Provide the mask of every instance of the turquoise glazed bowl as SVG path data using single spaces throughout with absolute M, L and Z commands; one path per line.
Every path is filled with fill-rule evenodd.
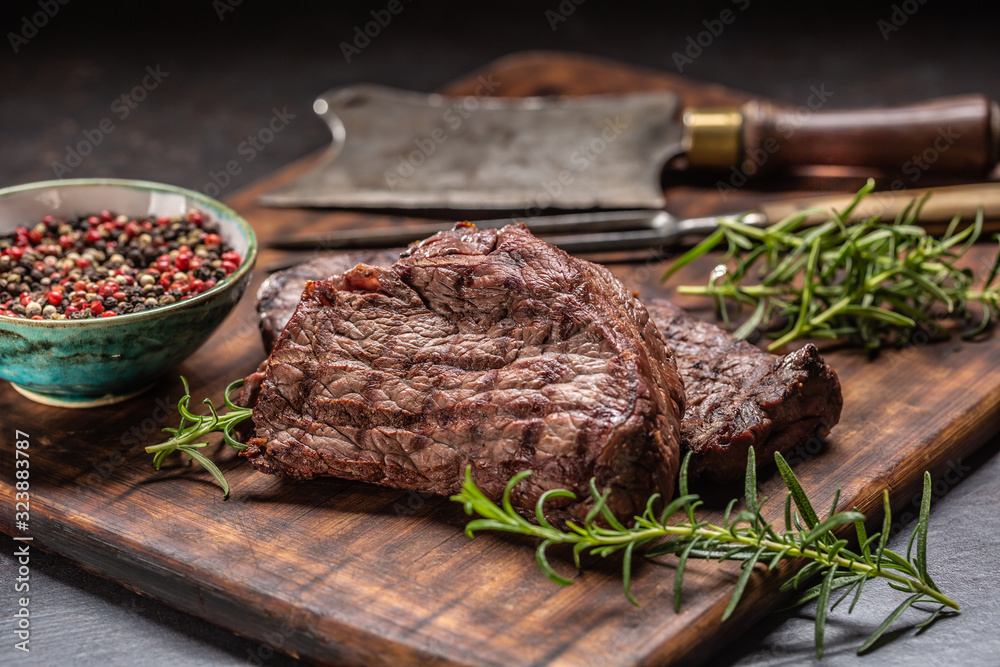
M 189 356 L 212 334 L 240 299 L 250 279 L 257 252 L 256 236 L 247 222 L 228 207 L 198 192 L 150 182 L 114 179 L 77 179 L 34 183 L 0 190 L 0 235 L 12 232 L 18 225 L 32 226 L 48 214 L 62 219 L 107 210 L 131 216 L 177 216 L 195 208 L 219 225 L 219 235 L 244 258 L 237 270 L 213 288 L 187 300 L 149 310 L 112 317 L 81 320 L 34 320 L 0 316 L 0 378 L 9 380 L 18 391 L 32 400 L 51 405 L 70 407 L 89 407 L 122 401 L 146 390 L 155 380 Z

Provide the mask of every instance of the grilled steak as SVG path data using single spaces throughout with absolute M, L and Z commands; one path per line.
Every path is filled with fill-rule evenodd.
M 817 433 L 824 433 L 838 422 L 843 402 L 838 378 L 811 344 L 783 357 L 769 354 L 707 322 L 696 319 L 668 301 L 656 299 L 647 304 L 649 315 L 673 351 L 684 385 L 687 406 L 681 425 L 681 451 L 693 450 L 689 475 L 723 483 L 738 480 L 745 474 L 747 450 L 752 445 L 762 466 L 772 460 L 774 450 L 785 453 Z M 353 253 L 318 259 L 271 276 L 258 291 L 258 307 L 264 340 L 268 350 L 294 312 L 306 280 L 325 278 L 363 261 L 389 267 L 400 251 Z M 255 376 L 250 377 L 247 391 L 252 393 Z
M 748 448 L 754 446 L 757 461 L 762 465 L 773 460 L 774 451 L 786 452 L 819 432 L 823 435 L 839 421 L 843 400 L 838 378 L 811 343 L 785 356 L 769 354 L 709 323 L 698 320 L 668 301 L 654 298 L 647 306 L 650 316 L 673 351 L 685 386 L 686 408 L 681 425 L 682 451 L 693 451 L 689 469 L 690 475 L 720 482 L 739 480 L 745 475 Z
M 341 274 L 360 263 L 376 266 L 388 267 L 396 261 L 403 249 L 380 251 L 361 251 L 349 253 L 340 253 L 320 256 L 310 261 L 273 274 L 262 283 L 257 293 L 257 309 L 259 316 L 259 323 L 265 347 L 268 352 L 272 349 L 279 334 L 291 317 L 297 306 L 306 282 L 310 280 L 318 280 Z
M 524 468 L 534 473 L 513 491 L 513 505 L 528 511 L 547 489 L 568 488 L 578 499 L 560 498 L 551 505 L 580 518 L 593 506 L 587 486 L 591 477 L 610 492 L 608 505 L 617 516 L 627 518 L 640 511 L 651 492 L 671 496 L 678 466 L 680 417 L 684 396 L 674 360 L 643 306 L 606 268 L 573 257 L 534 237 L 523 225 L 485 231 L 461 224 L 416 246 L 389 268 L 361 264 L 332 279 L 308 282 L 297 308 L 259 372 L 249 378 L 244 398 L 254 404 L 255 433 L 243 453 L 259 471 L 297 477 L 329 475 L 440 494 L 457 493 L 469 465 L 475 482 L 490 498 L 499 499 L 509 478 Z

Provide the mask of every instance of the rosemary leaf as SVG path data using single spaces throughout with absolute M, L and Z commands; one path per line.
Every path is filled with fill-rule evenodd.
M 914 603 L 923 596 L 919 593 L 916 593 L 905 600 L 883 621 L 877 629 L 864 643 L 857 651 L 857 655 L 862 655 L 871 648 L 893 623 Z
M 220 413 L 210 399 L 206 398 L 201 402 L 209 408 L 209 415 L 200 415 L 190 411 L 190 387 L 185 377 L 180 376 L 185 392 L 176 405 L 181 418 L 177 428 L 167 428 L 161 429 L 171 436 L 168 440 L 145 448 L 147 452 L 153 454 L 153 466 L 156 471 L 160 469 L 166 457 L 175 452 L 184 452 L 208 470 L 223 489 L 225 500 L 230 496 L 230 488 L 223 474 L 215 464 L 197 449 L 207 447 L 209 443 L 201 440 L 206 436 L 215 432 L 222 433 L 224 442 L 229 446 L 239 450 L 246 449 L 246 445 L 237 441 L 233 436 L 233 430 L 238 424 L 252 417 L 252 409 L 238 407 L 230 400 L 230 394 L 244 383 L 241 379 L 227 386 L 224 393 L 224 402 L 227 408 L 227 412 Z
M 872 217 L 848 223 L 849 215 L 875 185 L 869 180 L 844 212 L 822 211 L 828 219 L 810 228 L 801 212 L 762 229 L 723 218 L 717 231 L 676 260 L 665 273 L 664 279 L 725 242 L 728 249 L 720 264 L 712 271 L 706 286 L 678 286 L 678 293 L 710 296 L 727 328 L 730 320 L 730 304 L 751 309 L 751 315 L 734 333 L 743 339 L 760 329 L 775 339 L 768 347 L 773 350 L 798 339 L 843 337 L 874 352 L 886 345 L 906 345 L 919 329 L 937 329 L 935 318 L 939 313 L 950 313 L 954 320 L 976 322 L 963 337 L 976 338 L 1000 317 L 1000 287 L 993 284 L 1000 267 L 1000 253 L 979 289 L 974 288 L 974 274 L 957 263 L 982 235 L 984 212 L 980 209 L 971 224 L 962 225 L 960 215 L 952 219 L 944 236 L 937 240 L 918 224 L 920 210 L 927 198 L 912 202 L 891 222 Z
M 509 484 L 499 506 L 477 488 L 468 469 L 461 492 L 451 497 L 471 515 L 478 515 L 465 528 L 470 537 L 482 529 L 537 537 L 536 561 L 544 576 L 564 586 L 573 581 L 556 573 L 548 558 L 549 546 L 571 544 L 574 565 L 581 568 L 579 555 L 585 551 L 602 558 L 620 555 L 624 595 L 632 604 L 639 604 L 632 591 L 636 554 L 651 557 L 675 554 L 679 557 L 673 577 L 673 607 L 680 610 L 684 575 L 691 558 L 742 561 L 742 568 L 722 618 L 729 619 L 738 606 L 758 562 L 772 569 L 785 560 L 794 566 L 789 578 L 778 589 L 783 592 L 795 590 L 815 575 L 823 574 L 823 580 L 797 597 L 797 604 L 818 598 L 816 637 L 817 655 L 821 655 L 827 614 L 854 592 L 848 612 L 854 611 L 867 580 L 880 578 L 892 588 L 909 594 L 908 600 L 890 616 L 862 648 L 867 651 L 906 608 L 919 601 L 935 601 L 940 607 L 923 627 L 946 609 L 959 610 L 959 604 L 942 593 L 933 583 L 926 569 L 926 536 L 919 539 L 917 563 L 913 563 L 885 547 L 890 525 L 888 493 L 882 495 L 886 517 L 882 532 L 867 537 L 863 524 L 866 518 L 857 511 L 835 513 L 839 492 L 835 494 L 830 516 L 820 523 L 810 500 L 780 454 L 774 456 L 788 491 L 785 500 L 785 530 L 779 535 L 760 515 L 764 500 L 757 498 L 753 450 L 748 455 L 748 480 L 744 490 L 747 506 L 730 521 L 737 500 L 730 503 L 721 526 L 696 518 L 695 509 L 701 502 L 696 495 L 688 493 L 686 457 L 678 487 L 682 494 L 658 515 L 654 509 L 659 497 L 650 498 L 630 527 L 618 520 L 606 506 L 607 491 L 600 491 L 592 480 L 589 489 L 595 504 L 581 526 L 568 521 L 562 529 L 544 519 L 545 501 L 570 492 L 551 493 L 535 505 L 537 524 L 528 522 L 509 505 L 509 493 L 514 484 L 525 477 L 521 473 Z M 857 553 L 847 549 L 848 541 L 833 534 L 853 523 L 861 545 Z M 844 592 L 831 604 L 831 592 L 843 588 Z M 928 512 L 922 513 L 921 527 L 926 527 Z M 869 547 L 878 539 L 879 545 L 874 555 Z M 793 502 L 798 508 L 804 523 L 792 509 Z
M 765 547 L 762 546 L 749 558 L 744 562 L 742 571 L 737 581 L 729 603 L 726 608 L 722 616 L 721 620 L 726 621 L 735 609 L 743 593 L 750 576 L 753 572 L 754 566 L 765 551 Z
M 816 618 L 815 623 L 815 644 L 817 659 L 822 659 L 824 634 L 830 595 L 837 570 L 837 565 L 835 562 L 828 570 L 824 577 L 818 597 Z
M 674 584 L 674 608 L 676 613 L 680 613 L 680 609 L 682 594 L 682 589 L 683 577 L 687 560 L 692 551 L 700 543 L 700 538 L 696 537 L 688 543 L 686 547 L 680 554 L 676 568 Z
M 820 522 L 812 505 L 791 468 L 779 452 L 775 452 L 775 457 L 776 463 L 780 474 L 789 490 L 793 500 L 808 528 L 812 529 Z
M 915 531 L 917 538 L 917 550 L 915 562 L 916 567 L 921 579 L 927 582 L 927 539 L 930 507 L 932 492 L 932 482 L 930 472 L 925 472 L 923 480 L 923 492 L 921 505 L 918 522 Z

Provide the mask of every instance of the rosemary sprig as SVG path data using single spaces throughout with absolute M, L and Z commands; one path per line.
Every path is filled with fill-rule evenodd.
M 916 223 L 926 198 L 912 203 L 890 223 L 871 218 L 849 224 L 850 214 L 875 185 L 871 179 L 843 212 L 829 211 L 829 219 L 816 226 L 806 226 L 806 219 L 820 211 L 811 208 L 764 228 L 722 218 L 717 231 L 676 260 L 663 277 L 664 282 L 684 266 L 726 242 L 728 248 L 722 263 L 715 268 L 706 286 L 679 286 L 678 293 L 712 297 L 721 316 L 728 323 L 727 301 L 752 309 L 751 317 L 734 333 L 743 339 L 756 330 L 779 322 L 779 329 L 768 334 L 777 339 L 768 346 L 772 351 L 795 339 L 845 337 L 873 351 L 885 344 L 906 344 L 921 327 L 938 333 L 934 314 L 942 311 L 955 318 L 974 319 L 968 304 L 979 303 L 979 323 L 964 335 L 968 338 L 980 335 L 1000 313 L 1000 285 L 994 286 L 1000 264 L 1000 254 L 980 289 L 975 289 L 973 271 L 955 264 L 982 235 L 983 215 L 981 208 L 973 223 L 960 230 L 961 216 L 953 218 L 944 236 L 937 239 Z
M 882 532 L 867 536 L 864 515 L 856 511 L 836 512 L 839 490 L 827 517 L 821 521 L 786 460 L 778 452 L 774 456 L 788 491 L 785 501 L 785 530 L 779 530 L 763 518 L 761 511 L 767 500 L 757 498 L 755 455 L 751 448 L 748 460 L 744 509 L 732 515 L 737 499 L 731 502 L 720 525 L 697 519 L 694 511 L 702 503 L 698 496 L 687 492 L 687 456 L 682 464 L 678 496 L 657 513 L 658 493 L 651 496 L 642 515 L 635 517 L 633 527 L 625 527 L 606 506 L 608 491 L 599 492 L 593 479 L 589 486 L 595 505 L 581 524 L 567 522 L 564 530 L 547 521 L 544 507 L 550 498 L 576 498 L 568 490 L 549 490 L 541 495 L 535 507 L 536 525 L 515 512 L 509 499 L 513 488 L 532 473 L 522 470 L 507 483 L 500 507 L 477 489 L 468 467 L 462 491 L 450 499 L 462 503 L 467 513 L 481 517 L 468 522 L 465 533 L 472 538 L 477 531 L 496 530 L 539 538 L 535 561 L 544 574 L 556 584 L 569 585 L 573 581 L 557 573 L 547 558 L 550 546 L 571 544 L 574 563 L 580 569 L 580 554 L 586 552 L 603 558 L 621 552 L 624 594 L 634 604 L 638 604 L 631 590 L 631 574 L 636 553 L 649 558 L 671 554 L 678 554 L 674 584 L 674 608 L 679 611 L 685 565 L 690 558 L 742 560 L 742 570 L 721 620 L 729 618 L 739 602 L 756 564 L 773 570 L 781 561 L 795 560 L 796 572 L 780 589 L 784 591 L 798 590 L 807 581 L 819 577 L 821 582 L 801 592 L 793 606 L 818 598 L 815 639 L 817 656 L 822 658 L 826 613 L 853 592 L 851 613 L 867 580 L 884 579 L 891 587 L 911 594 L 858 649 L 858 654 L 868 651 L 905 609 L 927 602 L 939 606 L 922 625 L 928 625 L 946 609 L 959 610 L 959 604 L 941 592 L 927 572 L 926 541 L 931 493 L 931 477 L 925 472 L 920 516 L 906 558 L 885 547 L 891 519 L 887 490 L 883 495 L 885 515 Z M 860 544 L 857 550 L 848 550 L 848 540 L 837 536 L 838 529 L 853 524 Z M 832 591 L 845 589 L 839 600 L 830 605 Z M 913 540 L 917 547 L 911 559 Z M 879 542 L 873 554 L 872 544 Z M 680 521 L 671 523 L 676 514 Z
M 146 452 L 154 454 L 153 463 L 155 469 L 159 471 L 165 458 L 176 451 L 184 452 L 210 472 L 224 491 L 224 498 L 229 498 L 230 487 L 219 467 L 197 449 L 208 447 L 209 442 L 198 442 L 212 432 L 221 432 L 227 445 L 238 450 L 246 449 L 246 445 L 239 442 L 233 437 L 233 430 L 236 425 L 252 416 L 252 409 L 239 407 L 230 401 L 230 394 L 243 384 L 243 380 L 236 380 L 225 388 L 224 401 L 228 410 L 221 415 L 209 398 L 204 399 L 202 403 L 208 406 L 210 413 L 206 415 L 197 415 L 190 411 L 190 390 L 186 378 L 180 377 L 184 386 L 184 394 L 177 404 L 182 419 L 178 427 L 161 429 L 173 436 L 163 443 L 146 447 Z

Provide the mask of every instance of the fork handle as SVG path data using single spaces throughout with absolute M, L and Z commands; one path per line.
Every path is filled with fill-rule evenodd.
M 848 217 L 852 221 L 878 216 L 883 220 L 891 221 L 902 211 L 928 194 L 932 195 L 923 203 L 917 223 L 929 229 L 932 233 L 942 231 L 955 215 L 960 215 L 965 222 L 971 222 L 981 207 L 984 213 L 984 229 L 988 231 L 1000 231 L 1000 182 L 990 182 L 924 189 L 870 192 Z M 812 208 L 845 210 L 854 199 L 854 195 L 848 194 L 781 200 L 774 200 L 758 205 L 757 210 L 764 214 L 768 222 L 775 222 L 797 212 Z M 828 218 L 828 215 L 818 215 L 808 220 L 814 223 Z

